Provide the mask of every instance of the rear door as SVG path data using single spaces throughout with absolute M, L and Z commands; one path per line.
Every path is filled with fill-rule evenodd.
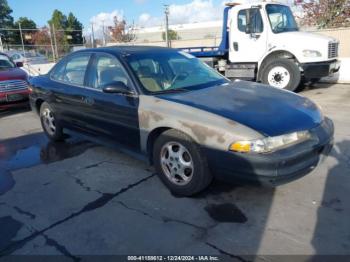
M 140 149 L 140 140 L 138 116 L 138 108 L 139 100 L 135 89 L 124 67 L 116 57 L 106 53 L 96 53 L 90 65 L 87 80 L 87 85 L 84 99 L 89 102 L 84 104 L 84 110 L 88 116 L 87 120 L 89 129 L 93 130 L 100 135 L 110 138 L 121 144 L 132 147 L 136 149 Z M 114 81 L 121 81 L 133 91 L 135 95 L 129 95 L 104 93 L 102 89 L 103 86 Z
M 55 107 L 55 111 L 59 114 L 59 119 L 64 122 L 65 125 L 75 129 L 89 131 L 87 125 L 88 116 L 85 110 L 86 104 L 86 88 L 86 74 L 92 54 L 83 52 L 84 53 L 78 53 L 66 58 L 57 65 L 49 77 L 54 83 L 50 91 L 51 101 Z

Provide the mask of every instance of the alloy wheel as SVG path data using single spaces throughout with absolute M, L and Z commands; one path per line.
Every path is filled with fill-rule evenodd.
M 56 130 L 55 120 L 54 116 L 52 112 L 49 108 L 45 108 L 42 114 L 42 117 L 45 130 L 51 135 L 53 136 L 55 134 Z
M 194 172 L 194 165 L 192 157 L 190 153 L 185 146 L 178 142 L 168 142 L 162 147 L 160 156 L 160 160 L 161 166 L 163 171 L 167 177 L 173 184 L 181 186 L 188 184 L 191 180 L 193 176 Z

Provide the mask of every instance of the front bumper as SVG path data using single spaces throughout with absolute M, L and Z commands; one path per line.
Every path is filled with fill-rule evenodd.
M 23 90 L 21 90 L 4 92 L 0 92 L 0 109 L 5 109 L 15 107 L 19 107 L 27 105 L 30 105 L 28 104 L 29 94 L 29 90 L 27 89 Z
M 308 79 L 315 78 L 319 78 L 328 76 L 339 71 L 340 67 L 340 61 L 336 60 L 333 60 L 325 62 L 309 63 L 301 64 L 304 73 L 304 77 Z
M 237 181 L 237 179 L 249 180 L 263 184 L 267 184 L 275 186 L 289 182 L 301 177 L 311 172 L 319 163 L 331 151 L 333 144 L 333 140 L 334 128 L 333 123 L 330 119 L 326 118 L 320 125 L 310 131 L 313 137 L 310 140 L 272 153 L 264 154 L 249 154 L 230 152 L 218 152 L 207 148 L 207 153 L 210 169 L 218 179 L 228 181 Z

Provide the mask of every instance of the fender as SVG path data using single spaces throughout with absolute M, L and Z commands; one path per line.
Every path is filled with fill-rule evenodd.
M 264 63 L 270 59 L 270 58 L 275 56 L 278 57 L 283 57 L 293 59 L 295 59 L 296 62 L 299 63 L 297 57 L 292 53 L 284 49 L 278 48 L 276 46 L 272 46 L 268 51 L 258 62 L 258 67 L 257 78 L 260 82 L 261 76 L 262 75 L 260 75 L 263 68 Z

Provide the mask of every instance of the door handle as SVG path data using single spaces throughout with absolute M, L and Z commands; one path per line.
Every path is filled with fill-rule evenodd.
M 233 45 L 234 51 L 238 51 L 238 42 L 233 42 Z

